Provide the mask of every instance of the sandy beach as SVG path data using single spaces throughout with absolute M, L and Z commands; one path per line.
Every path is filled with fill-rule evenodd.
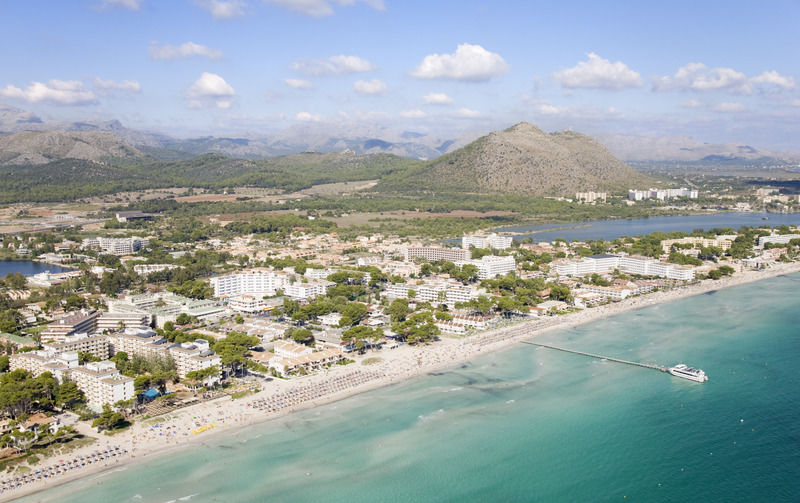
M 800 263 L 776 264 L 765 271 L 742 271 L 720 280 L 706 280 L 697 284 L 654 293 L 565 315 L 521 322 L 471 336 L 459 338 L 444 338 L 434 344 L 416 347 L 404 345 L 399 348 L 360 355 L 354 364 L 339 366 L 314 375 L 288 380 L 275 379 L 263 384 L 261 392 L 236 400 L 226 397 L 189 407 L 159 417 L 136 421 L 130 429 L 112 436 L 91 433 L 92 429 L 83 424 L 80 431 L 98 438 L 97 442 L 63 456 L 56 456 L 43 460 L 30 472 L 24 475 L 4 473 L 0 476 L 0 501 L 7 501 L 70 481 L 146 460 L 208 440 L 218 432 L 229 431 L 276 418 L 289 413 L 342 399 L 352 395 L 457 365 L 488 352 L 496 351 L 543 333 L 587 323 L 636 309 L 785 274 L 800 272 Z M 378 357 L 380 361 L 371 365 L 361 365 L 364 359 Z

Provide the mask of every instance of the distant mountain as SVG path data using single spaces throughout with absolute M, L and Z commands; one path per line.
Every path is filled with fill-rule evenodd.
M 0 165 L 39 165 L 62 159 L 72 159 L 96 161 L 115 159 L 145 159 L 145 154 L 121 140 L 109 132 L 95 132 L 77 131 L 73 132 L 59 131 L 27 131 L 4 135 L 0 135 Z
M 711 144 L 701 142 L 690 137 L 682 136 L 647 136 L 612 134 L 598 134 L 597 139 L 605 145 L 612 153 L 622 160 L 629 161 L 691 162 L 712 164 L 721 163 L 747 163 L 760 164 L 791 161 L 800 159 L 800 153 L 794 152 L 774 152 L 747 145 L 732 143 Z
M 570 131 L 561 131 L 548 134 L 525 121 L 505 130 L 491 133 L 465 146 L 427 163 L 422 167 L 387 176 L 375 189 L 382 190 L 452 190 L 487 193 L 511 193 L 556 196 L 574 196 L 575 191 L 601 190 L 616 191 L 631 187 L 652 184 L 653 180 L 633 170 L 618 160 L 602 145 L 588 136 Z

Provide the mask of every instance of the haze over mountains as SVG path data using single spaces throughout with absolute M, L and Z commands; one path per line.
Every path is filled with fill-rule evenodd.
M 458 150 L 486 132 L 472 132 L 456 138 L 445 138 L 435 134 L 404 131 L 363 123 L 331 123 L 313 122 L 292 126 L 276 134 L 241 137 L 204 137 L 181 139 L 166 135 L 127 128 L 117 120 L 67 122 L 45 121 L 31 112 L 0 104 L 0 164 L 30 163 L 41 164 L 57 158 L 71 158 L 98 160 L 109 157 L 146 158 L 165 160 L 185 159 L 207 153 L 217 153 L 236 158 L 257 159 L 311 151 L 326 153 L 351 150 L 359 154 L 387 153 L 413 159 L 428 160 Z M 800 153 L 767 151 L 754 146 L 731 143 L 723 144 L 709 144 L 684 136 L 655 137 L 613 134 L 597 134 L 594 138 L 604 144 L 613 155 L 624 161 L 687 162 L 752 162 L 771 163 L 794 162 L 800 160 Z M 35 134 L 8 135 L 23 132 L 44 132 L 40 138 Z M 110 135 L 123 142 L 115 142 Z

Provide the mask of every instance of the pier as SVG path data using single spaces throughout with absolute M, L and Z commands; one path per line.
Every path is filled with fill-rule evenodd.
M 667 368 L 659 365 L 637 362 L 620 359 L 576 350 L 569 349 L 552 345 L 527 341 L 520 341 L 521 343 L 545 348 L 581 355 L 589 357 L 611 361 L 619 363 L 657 370 L 663 372 L 667 372 Z

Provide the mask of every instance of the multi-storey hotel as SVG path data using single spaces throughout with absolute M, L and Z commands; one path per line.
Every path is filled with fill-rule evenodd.
M 282 274 L 277 274 L 273 271 L 251 270 L 215 277 L 210 280 L 211 285 L 214 289 L 214 296 L 218 298 L 229 297 L 244 294 L 263 296 L 274 296 L 278 290 L 284 287 L 286 277 Z
M 108 338 L 102 335 L 89 336 L 89 335 L 82 334 L 73 336 L 62 342 L 46 342 L 42 344 L 44 350 L 60 354 L 68 352 L 79 352 L 88 353 L 102 360 L 108 359 L 110 355 L 110 347 Z
M 63 342 L 68 338 L 77 334 L 90 334 L 96 332 L 97 320 L 102 312 L 95 310 L 88 310 L 84 309 L 70 314 L 50 324 L 41 334 L 41 338 L 42 342 Z
M 147 246 L 149 243 L 148 239 L 138 237 L 120 238 L 97 237 L 93 238 L 87 238 L 82 241 L 82 248 L 100 248 L 104 253 L 116 255 L 124 255 L 134 253 Z
M 463 236 L 461 245 L 463 249 L 469 249 L 471 245 L 476 248 L 488 248 L 500 250 L 510 248 L 513 242 L 513 238 L 509 236 L 501 236 L 495 233 L 492 233 L 487 236 Z
M 75 382 L 87 398 L 87 405 L 97 411 L 101 411 L 104 404 L 113 405 L 120 401 L 127 401 L 134 397 L 134 378 L 121 375 L 113 362 L 106 361 L 88 363 L 84 365 L 69 370 L 69 379 Z
M 432 247 L 410 247 L 405 250 L 405 260 L 409 261 L 414 258 L 422 258 L 428 261 L 437 261 L 442 260 L 455 262 L 461 260 L 469 260 L 471 257 L 471 252 L 467 249 Z
M 478 276 L 480 280 L 494 278 L 498 276 L 503 276 L 516 270 L 516 264 L 515 259 L 511 256 L 493 256 L 483 256 L 480 260 L 473 260 L 457 261 L 455 265 L 462 266 L 468 264 L 478 267 Z
M 581 260 L 568 261 L 555 265 L 556 272 L 562 276 L 582 276 L 593 273 L 604 274 L 611 272 L 616 269 L 626 273 L 647 276 L 654 276 L 677 280 L 690 281 L 695 278 L 695 271 L 693 267 L 660 262 L 654 259 L 643 257 L 621 256 L 605 254 L 588 257 Z

